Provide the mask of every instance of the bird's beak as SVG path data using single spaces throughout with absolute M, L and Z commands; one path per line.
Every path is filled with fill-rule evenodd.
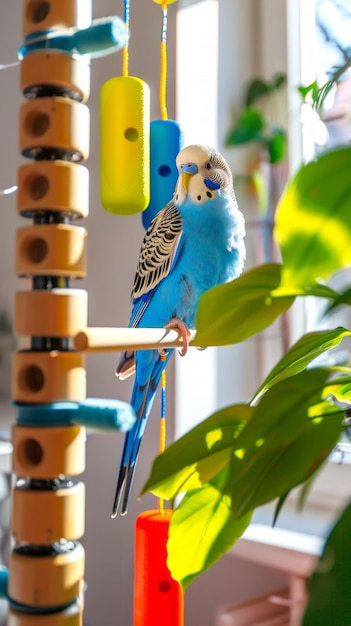
M 188 172 L 183 172 L 182 175 L 182 184 L 187 195 L 189 188 L 189 183 L 190 179 L 193 174 Z

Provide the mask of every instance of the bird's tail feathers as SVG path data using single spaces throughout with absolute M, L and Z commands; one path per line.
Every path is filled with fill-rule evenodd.
M 131 403 L 135 408 L 135 404 L 139 405 L 136 410 L 137 418 L 136 422 L 129 432 L 126 433 L 124 443 L 118 475 L 113 507 L 111 517 L 115 518 L 118 512 L 122 499 L 121 515 L 125 515 L 127 512 L 129 496 L 132 485 L 138 453 L 143 433 L 145 429 L 149 409 L 148 404 L 148 389 L 149 385 L 145 385 L 145 389 L 141 389 L 139 385 L 135 384 L 133 390 Z
M 131 403 L 137 415 L 137 421 L 129 432 L 126 432 L 119 471 L 112 513 L 112 518 L 116 517 L 121 504 L 121 516 L 127 513 L 129 497 L 133 482 L 140 445 L 145 429 L 147 421 L 158 387 L 162 372 L 166 364 L 158 358 L 154 367 L 152 375 L 146 380 L 145 384 L 141 385 L 135 380 L 132 394 Z M 167 362 L 171 355 L 167 355 Z
M 119 507 L 123 489 L 124 484 L 126 479 L 127 471 L 127 466 L 121 464 L 119 471 L 118 479 L 115 494 L 112 511 L 111 518 L 116 518 Z
M 127 469 L 124 489 L 122 505 L 121 510 L 121 516 L 127 515 L 130 492 L 132 487 L 134 476 L 135 471 L 137 463 L 138 453 L 141 441 L 140 437 L 136 443 L 137 445 L 137 450 L 135 453 L 135 462 L 131 465 L 129 465 Z
M 135 366 L 134 351 L 126 351 L 121 354 L 121 357 L 116 370 L 116 375 L 120 380 L 124 380 L 130 376 L 135 373 Z

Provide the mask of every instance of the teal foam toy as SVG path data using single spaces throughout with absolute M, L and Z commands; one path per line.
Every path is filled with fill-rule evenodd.
M 125 402 L 115 399 L 88 398 L 81 403 L 67 402 L 58 402 L 47 404 L 36 404 L 26 405 L 16 404 L 18 410 L 17 423 L 22 425 L 39 426 L 65 426 L 73 423 L 83 425 L 89 430 L 97 431 L 101 432 L 106 431 L 116 431 L 126 432 L 132 427 L 136 420 L 136 415 L 131 405 Z
M 88 55 L 92 58 L 104 56 L 118 51 L 125 46 L 129 38 L 129 31 L 126 27 L 122 19 L 117 16 L 98 18 L 92 21 L 91 25 L 85 29 L 72 28 L 52 31 L 45 31 L 37 32 L 25 38 L 23 45 L 18 50 L 18 58 L 21 60 L 29 53 L 43 49 L 59 51 L 71 55 Z

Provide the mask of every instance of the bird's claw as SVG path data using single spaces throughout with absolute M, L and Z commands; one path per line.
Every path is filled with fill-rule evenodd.
M 182 348 L 179 351 L 180 356 L 185 356 L 188 350 L 189 346 L 189 340 L 191 335 L 190 331 L 185 323 L 181 320 L 177 318 L 173 318 L 166 324 L 164 328 L 168 330 L 173 330 L 171 329 L 177 330 L 182 340 L 183 344 Z

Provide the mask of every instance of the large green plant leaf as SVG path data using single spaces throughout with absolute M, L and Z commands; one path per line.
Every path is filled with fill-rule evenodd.
M 261 449 L 255 458 L 251 453 L 236 480 L 233 484 L 233 508 L 235 519 L 239 518 L 247 512 L 280 496 L 287 493 L 297 486 L 309 479 L 326 459 L 335 446 L 340 436 L 342 429 L 342 412 L 334 410 L 333 416 L 328 411 L 329 407 L 327 403 L 323 403 L 320 408 L 320 412 L 314 420 L 306 421 L 304 428 L 297 431 L 294 440 L 283 444 L 275 441 L 271 448 Z M 267 447 L 271 438 L 267 439 Z M 322 410 L 326 410 L 325 415 Z
M 221 471 L 224 466 L 228 466 L 236 437 L 251 417 L 253 409 L 247 405 L 234 405 L 216 413 L 177 440 L 155 459 L 153 463 L 150 476 L 142 489 L 142 493 L 149 491 L 165 499 L 172 499 L 180 492 L 199 487 L 204 484 Z
M 351 224 L 350 220 L 351 200 L 351 147 L 345 147 L 324 154 L 312 162 L 302 167 L 289 186 L 280 201 L 277 209 L 275 234 L 281 249 L 283 261 L 282 283 L 290 290 L 294 287 L 300 288 L 322 279 L 327 279 L 336 271 L 350 264 L 351 260 Z
M 351 613 L 351 598 L 350 591 L 351 569 L 351 504 L 344 511 L 329 535 L 324 548 L 320 562 L 310 580 L 308 589 L 309 595 L 309 603 L 303 621 L 303 626 L 330 626 L 334 624 L 338 626 L 349 626 Z
M 335 301 L 341 296 L 328 286 L 314 282 L 307 286 L 285 285 L 281 286 L 282 265 L 273 263 L 269 263 L 251 269 L 238 278 L 228 283 L 220 285 L 207 291 L 201 298 L 197 312 L 196 325 L 197 330 L 196 339 L 197 345 L 204 347 L 210 345 L 227 345 L 241 342 L 268 327 L 292 305 L 296 296 L 313 296 L 328 299 Z
M 306 368 L 313 360 L 325 352 L 337 346 L 345 336 L 349 336 L 351 332 L 344 328 L 340 327 L 335 329 L 312 332 L 305 335 L 296 342 L 271 371 L 256 392 L 254 398 L 254 402 L 269 388 L 281 380 L 294 375 Z
M 312 475 L 334 447 L 342 430 L 342 412 L 328 402 L 321 400 L 328 373 L 325 369 L 307 370 L 287 379 L 283 380 L 267 391 L 257 406 L 253 416 L 236 440 L 234 453 L 235 464 L 231 470 L 229 480 L 233 503 L 233 511 L 235 518 L 239 518 L 258 506 L 286 493 Z M 238 455 L 241 460 L 238 467 L 237 460 Z
M 180 581 L 184 590 L 198 574 L 206 570 L 226 552 L 230 549 L 235 542 L 242 534 L 250 522 L 252 513 L 235 522 L 232 517 L 231 500 L 223 491 L 226 480 L 227 470 L 223 470 L 218 477 L 201 488 L 188 492 L 177 507 L 172 518 L 167 546 L 168 559 L 167 564 L 174 579 Z
M 267 327 L 291 306 L 294 300 L 294 296 L 286 295 L 279 297 L 274 297 L 273 293 L 279 287 L 281 275 L 281 266 L 277 264 L 266 264 L 250 270 L 232 282 L 216 287 L 206 292 L 201 298 L 197 313 L 196 326 L 197 330 L 196 341 L 199 346 L 218 345 L 226 345 L 240 342 Z

